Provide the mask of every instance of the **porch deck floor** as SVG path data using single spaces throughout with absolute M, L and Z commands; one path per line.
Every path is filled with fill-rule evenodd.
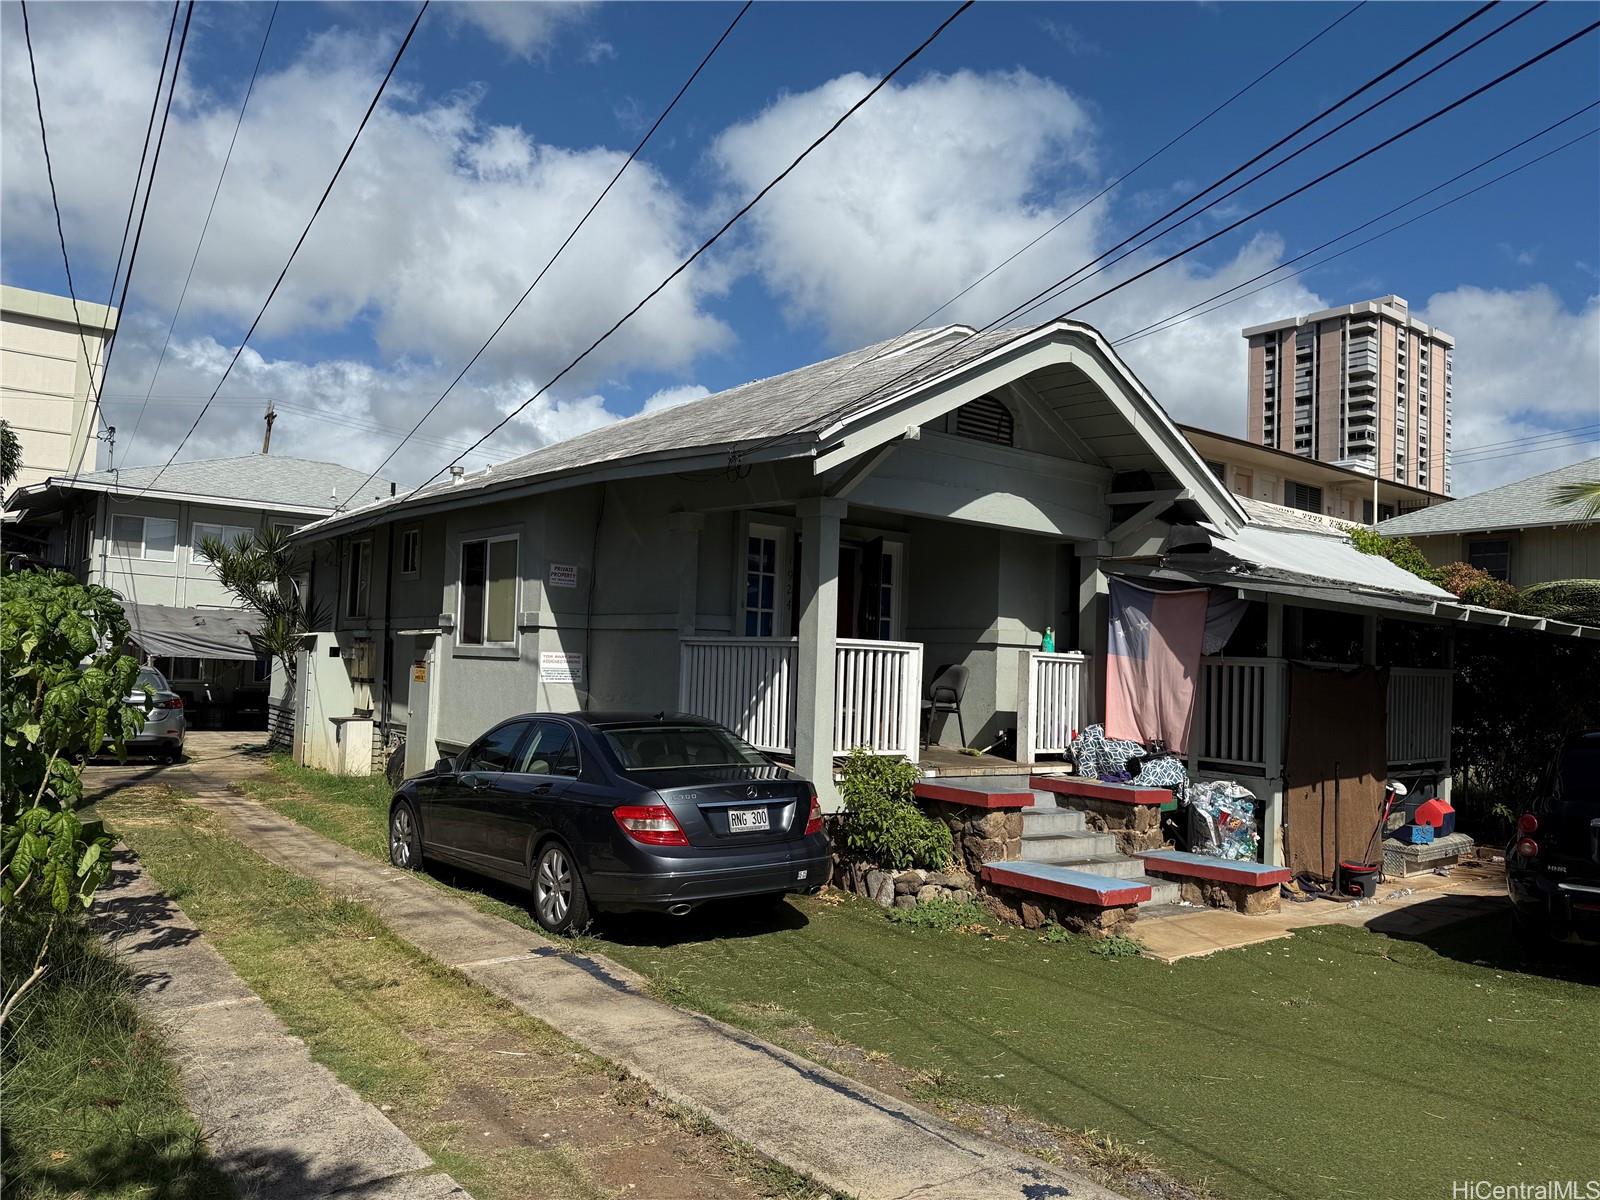
M 1024 763 L 987 753 L 974 754 L 966 753 L 955 747 L 940 745 L 933 745 L 921 749 L 918 765 L 928 777 L 965 776 L 1005 776 L 1071 773 L 1072 767 L 1065 759 L 1059 758 Z

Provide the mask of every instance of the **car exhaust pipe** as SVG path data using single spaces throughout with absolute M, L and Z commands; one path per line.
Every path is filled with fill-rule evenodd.
M 692 904 L 679 902 L 668 907 L 667 911 L 670 915 L 683 917 L 692 911 Z

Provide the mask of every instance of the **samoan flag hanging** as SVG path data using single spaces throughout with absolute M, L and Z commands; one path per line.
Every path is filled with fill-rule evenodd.
M 1142 742 L 1161 741 L 1180 755 L 1187 750 L 1194 700 L 1194 687 L 1206 634 L 1209 588 L 1156 591 L 1115 577 L 1109 581 L 1110 612 L 1106 677 L 1107 735 Z

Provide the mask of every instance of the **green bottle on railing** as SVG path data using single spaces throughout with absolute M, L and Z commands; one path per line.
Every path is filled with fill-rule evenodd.
M 1056 653 L 1055 635 L 1052 627 L 1046 626 L 1042 637 L 1041 650 L 1045 653 Z

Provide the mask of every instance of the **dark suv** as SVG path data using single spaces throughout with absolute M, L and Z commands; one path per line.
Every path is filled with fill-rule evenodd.
M 1532 809 L 1522 815 L 1507 854 L 1508 891 L 1520 927 L 1561 941 L 1600 945 L 1600 730 L 1570 737 L 1545 783 L 1539 789 Z

